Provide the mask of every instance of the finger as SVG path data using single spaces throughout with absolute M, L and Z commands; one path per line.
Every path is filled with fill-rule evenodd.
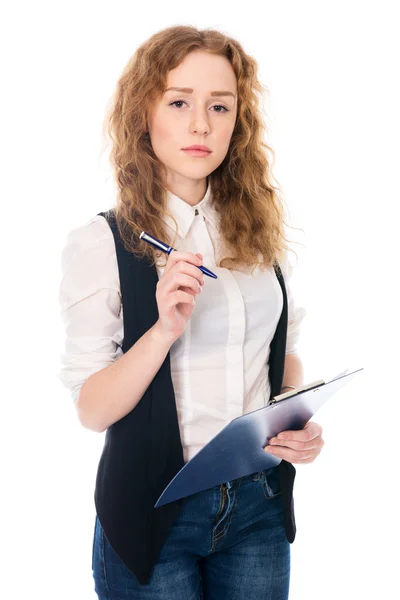
M 271 438 L 268 443 L 274 448 L 286 447 L 291 449 L 304 451 L 308 450 L 312 450 L 315 448 L 320 448 L 324 445 L 324 441 L 321 437 L 317 437 L 310 441 L 305 442 L 301 441 L 287 440 L 280 440 L 276 438 Z
M 273 447 L 267 446 L 265 449 L 266 452 L 289 462 L 297 462 L 306 460 L 310 460 L 313 456 L 312 451 L 300 451 L 282 447 Z
M 180 289 L 181 290 L 185 292 L 189 293 L 194 297 L 196 298 L 198 294 L 196 293 L 198 292 L 194 292 L 192 288 L 184 286 L 181 286 Z
M 204 285 L 204 275 L 197 265 L 194 265 L 186 261 L 180 260 L 167 270 L 166 269 L 164 273 L 160 280 L 164 280 L 176 275 L 177 274 L 184 274 L 189 276 L 198 281 L 200 285 Z
M 289 462 L 296 463 L 312 462 L 319 455 L 320 451 L 319 449 L 307 450 L 294 450 L 290 448 L 278 447 L 269 447 L 268 445 L 265 449 L 266 452 Z
M 302 430 L 295 430 L 293 431 L 287 430 L 279 433 L 276 437 L 278 443 L 285 442 L 305 442 L 310 440 L 309 432 Z
M 318 424 L 313 422 L 308 422 L 304 428 L 305 429 L 291 431 L 287 430 L 282 432 L 277 435 L 278 440 L 308 441 L 309 441 L 321 435 L 322 431 L 322 427 Z
M 182 286 L 191 288 L 196 294 L 202 292 L 202 287 L 197 279 L 183 273 L 175 271 L 171 271 L 170 275 L 163 280 L 165 294 L 174 291 L 175 291 L 182 287 Z
M 181 290 L 178 290 L 169 295 L 167 304 L 167 308 L 171 309 L 182 303 L 191 305 L 195 304 L 195 300 L 194 296 L 190 293 L 185 292 Z
M 322 429 L 321 425 L 315 422 L 309 421 L 305 426 L 303 430 L 308 432 L 311 436 L 310 439 L 317 437 L 322 435 Z
M 187 262 L 192 264 L 198 267 L 198 266 L 202 265 L 202 259 L 198 256 L 192 253 L 178 251 L 174 250 L 175 251 L 170 252 L 165 269 L 165 272 L 171 269 L 175 265 L 181 261 Z

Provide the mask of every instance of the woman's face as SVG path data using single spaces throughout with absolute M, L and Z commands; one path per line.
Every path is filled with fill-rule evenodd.
M 227 153 L 235 124 L 237 111 L 237 84 L 235 74 L 227 58 L 197 50 L 187 55 L 180 65 L 168 73 L 166 91 L 151 108 L 148 118 L 148 128 L 154 153 L 167 169 L 167 181 L 201 180 L 210 174 L 221 164 Z M 193 145 L 205 145 L 212 151 L 205 157 L 192 156 L 182 149 Z M 186 88 L 179 91 L 167 89 L 173 87 Z

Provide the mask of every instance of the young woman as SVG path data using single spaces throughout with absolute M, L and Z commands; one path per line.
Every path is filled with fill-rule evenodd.
M 295 349 L 305 309 L 295 308 L 287 282 L 291 274 L 283 233 L 283 210 L 267 159 L 258 94 L 263 89 L 257 79 L 257 64 L 236 41 L 217 31 L 178 25 L 156 33 L 136 51 L 119 80 L 108 123 L 118 195 L 116 206 L 70 232 L 63 253 L 63 277 L 59 295 L 68 338 L 60 377 L 72 393 L 80 421 L 84 427 L 107 434 L 98 469 L 95 493 L 96 513 L 92 562 L 96 594 L 102 599 L 188 600 L 193 598 L 287 600 L 290 574 L 290 545 L 295 535 L 292 490 L 295 470 L 292 463 L 312 463 L 323 447 L 321 426 L 310 421 L 301 431 L 286 431 L 286 439 L 271 438 L 265 449 L 281 460 L 277 466 L 221 484 L 155 509 L 156 500 L 177 472 L 235 417 L 260 408 L 283 388 L 303 384 L 302 364 Z M 143 230 L 177 249 L 167 256 L 138 238 Z M 202 264 L 219 277 L 211 280 L 198 267 Z

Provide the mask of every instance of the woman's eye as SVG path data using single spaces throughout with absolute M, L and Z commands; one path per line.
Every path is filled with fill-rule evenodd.
M 175 101 L 170 104 L 170 106 L 171 106 L 175 105 L 179 103 L 183 103 L 185 101 L 179 100 L 177 101 Z
M 217 113 L 228 112 L 228 109 L 222 105 L 215 105 L 211 108 L 221 108 L 224 110 L 222 111 L 220 110 L 216 111 Z M 170 106 L 184 103 L 186 102 L 182 100 L 178 100 L 171 103 L 170 102 Z M 176 107 L 179 108 L 181 107 Z

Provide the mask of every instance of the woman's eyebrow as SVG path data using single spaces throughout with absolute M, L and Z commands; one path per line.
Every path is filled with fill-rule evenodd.
M 166 91 L 176 91 L 189 94 L 193 92 L 192 88 L 173 87 L 169 87 Z M 212 91 L 210 96 L 222 96 L 231 95 L 235 100 L 235 96 L 232 92 L 228 91 Z

